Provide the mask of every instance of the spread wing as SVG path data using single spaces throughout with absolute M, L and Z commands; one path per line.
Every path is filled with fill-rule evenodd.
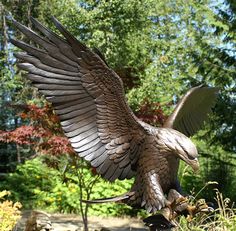
M 211 108 L 214 106 L 215 102 L 217 96 L 218 88 L 210 87 L 205 87 L 201 85 L 189 90 L 178 103 L 173 112 L 169 117 L 165 123 L 163 127 L 169 127 L 179 131 L 187 136 L 191 136 L 195 134 L 201 127 L 203 123 L 207 118 L 208 114 L 211 112 Z
M 15 21 L 13 22 L 16 27 L 34 43 L 37 47 L 12 39 L 11 42 L 26 52 L 17 52 L 16 57 L 21 61 L 19 67 L 28 72 L 28 77 L 36 88 L 52 103 L 56 113 L 59 117 L 65 134 L 70 141 L 72 146 L 77 153 L 86 160 L 90 162 L 102 176 L 110 181 L 132 177 L 134 173 L 132 169 L 138 158 L 146 133 L 128 106 L 125 97 L 122 81 L 115 72 L 111 70 L 101 58 L 87 47 L 78 41 L 53 17 L 53 22 L 64 37 L 64 39 L 43 26 L 37 20 L 32 19 L 33 24 L 44 36 L 39 35 L 28 28 Z

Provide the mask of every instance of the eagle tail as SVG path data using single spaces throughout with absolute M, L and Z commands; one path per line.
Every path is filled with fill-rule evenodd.
M 111 197 L 107 198 L 103 198 L 91 200 L 84 200 L 82 199 L 81 201 L 88 204 L 92 204 L 107 203 L 112 202 L 123 203 L 130 198 L 133 194 L 134 193 L 128 192 L 124 194 L 119 196 Z

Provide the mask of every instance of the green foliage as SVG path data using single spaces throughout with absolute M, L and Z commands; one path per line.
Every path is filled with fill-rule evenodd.
M 4 188 L 12 192 L 11 198 L 21 202 L 25 209 L 32 208 L 45 209 L 49 211 L 57 211 L 67 213 L 80 213 L 80 177 L 82 176 L 84 181 L 88 184 L 96 177 L 87 165 L 82 165 L 83 169 L 83 176 L 80 173 L 81 169 L 76 169 L 75 165 L 67 165 L 68 171 L 63 172 L 62 168 L 65 168 L 66 158 L 61 158 L 56 168 L 52 168 L 48 166 L 49 160 L 42 157 L 27 161 L 23 165 L 18 165 L 17 169 L 14 173 L 10 173 L 5 180 L 5 182 L 1 182 L 0 189 Z M 130 189 L 133 180 L 117 181 L 113 184 L 106 181 L 99 177 L 96 182 L 92 190 L 91 197 L 93 199 L 116 196 L 126 192 Z M 106 216 L 110 215 L 115 216 L 127 214 L 132 215 L 136 215 L 138 211 L 134 211 L 128 206 L 119 204 L 109 203 L 110 204 L 92 205 L 89 209 L 89 214 L 94 215 L 101 215 Z M 87 199 L 86 189 L 87 185 L 83 186 L 83 199 Z
M 33 207 L 38 206 L 38 199 L 37 190 L 39 189 L 44 192 L 50 191 L 56 181 L 58 174 L 54 171 L 48 168 L 38 159 L 35 159 L 31 161 L 26 161 L 25 164 L 18 165 L 17 170 L 13 173 L 11 173 L 6 177 L 5 182 L 1 182 L 1 188 L 5 188 L 8 190 L 12 191 L 12 198 L 16 199 L 17 201 L 21 201 L 24 205 L 25 208 Z
M 132 185 L 132 181 L 130 180 L 124 180 L 122 181 L 116 180 L 115 183 L 104 182 L 104 180 L 99 180 L 99 181 L 95 186 L 92 195 L 91 195 L 93 199 L 101 198 L 105 198 L 120 195 L 129 191 Z M 91 206 L 89 213 L 89 214 L 94 215 L 100 215 L 105 216 L 103 215 L 110 216 L 123 216 L 124 214 L 129 215 L 137 215 L 138 211 L 133 210 L 131 207 L 121 204 L 115 204 L 115 206 L 114 207 L 114 203 L 105 203 L 107 204 L 103 204 L 97 205 L 95 204 Z

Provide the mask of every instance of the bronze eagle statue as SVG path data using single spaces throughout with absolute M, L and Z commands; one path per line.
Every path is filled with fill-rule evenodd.
M 20 60 L 18 67 L 28 72 L 27 77 L 38 90 L 51 103 L 60 120 L 61 125 L 73 148 L 78 155 L 91 163 L 91 164 L 102 177 L 110 181 L 135 177 L 135 181 L 130 191 L 120 197 L 113 198 L 110 200 L 122 200 L 131 206 L 144 208 L 149 212 L 153 213 L 167 206 L 169 202 L 165 195 L 172 189 L 181 191 L 177 176 L 179 161 L 183 160 L 195 170 L 199 168 L 198 159 L 198 153 L 196 147 L 188 137 L 192 135 L 199 130 L 215 102 L 217 89 L 213 87 L 198 86 L 190 89 L 177 105 L 173 112 L 162 127 L 154 127 L 143 122 L 137 118 L 131 110 L 126 101 L 123 84 L 120 78 L 106 63 L 104 59 L 79 41 L 63 27 L 57 19 L 52 18 L 53 23 L 63 36 L 58 35 L 41 24 L 36 19 L 32 18 L 32 23 L 41 34 L 38 34 L 13 19 L 14 24 L 32 43 L 28 44 L 11 38 L 11 43 L 25 51 L 14 54 Z

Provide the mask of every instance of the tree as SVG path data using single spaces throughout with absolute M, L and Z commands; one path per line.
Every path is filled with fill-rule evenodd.
M 15 73 L 14 70 L 14 63 L 12 59 L 12 47 L 10 47 L 7 41 L 8 37 L 10 33 L 9 28 L 7 27 L 5 15 L 6 11 L 3 5 L 0 2 L 0 76 L 1 80 L 0 85 L 0 109 L 1 107 L 0 116 L 0 130 L 7 130 L 15 128 L 19 122 L 15 116 L 15 112 L 11 108 L 7 107 L 8 102 L 13 101 L 16 95 L 16 91 L 21 88 L 21 85 L 19 76 L 13 77 Z M 14 144 L 9 145 L 0 143 L 0 161 L 4 164 L 0 166 L 1 172 L 5 172 L 9 170 L 9 169 L 13 170 L 14 168 L 15 162 L 17 162 L 17 155 L 19 155 L 18 146 Z
M 211 142 L 220 145 L 226 150 L 230 152 L 236 152 L 236 119 L 236 100 L 235 96 L 236 62 L 236 45 L 235 47 L 236 35 L 235 31 L 236 25 L 236 5 L 231 1 L 225 1 L 223 5 L 217 5 L 213 8 L 219 13 L 216 15 L 211 15 L 209 21 L 210 25 L 214 28 L 213 35 L 215 36 L 215 40 L 207 45 L 204 40 L 202 43 L 204 59 L 200 62 L 197 60 L 199 64 L 199 68 L 198 72 L 202 74 L 206 73 L 206 78 L 220 87 L 220 93 L 219 102 L 215 110 L 216 114 L 211 124 L 211 130 L 213 130 L 213 135 L 206 134 L 212 138 Z

